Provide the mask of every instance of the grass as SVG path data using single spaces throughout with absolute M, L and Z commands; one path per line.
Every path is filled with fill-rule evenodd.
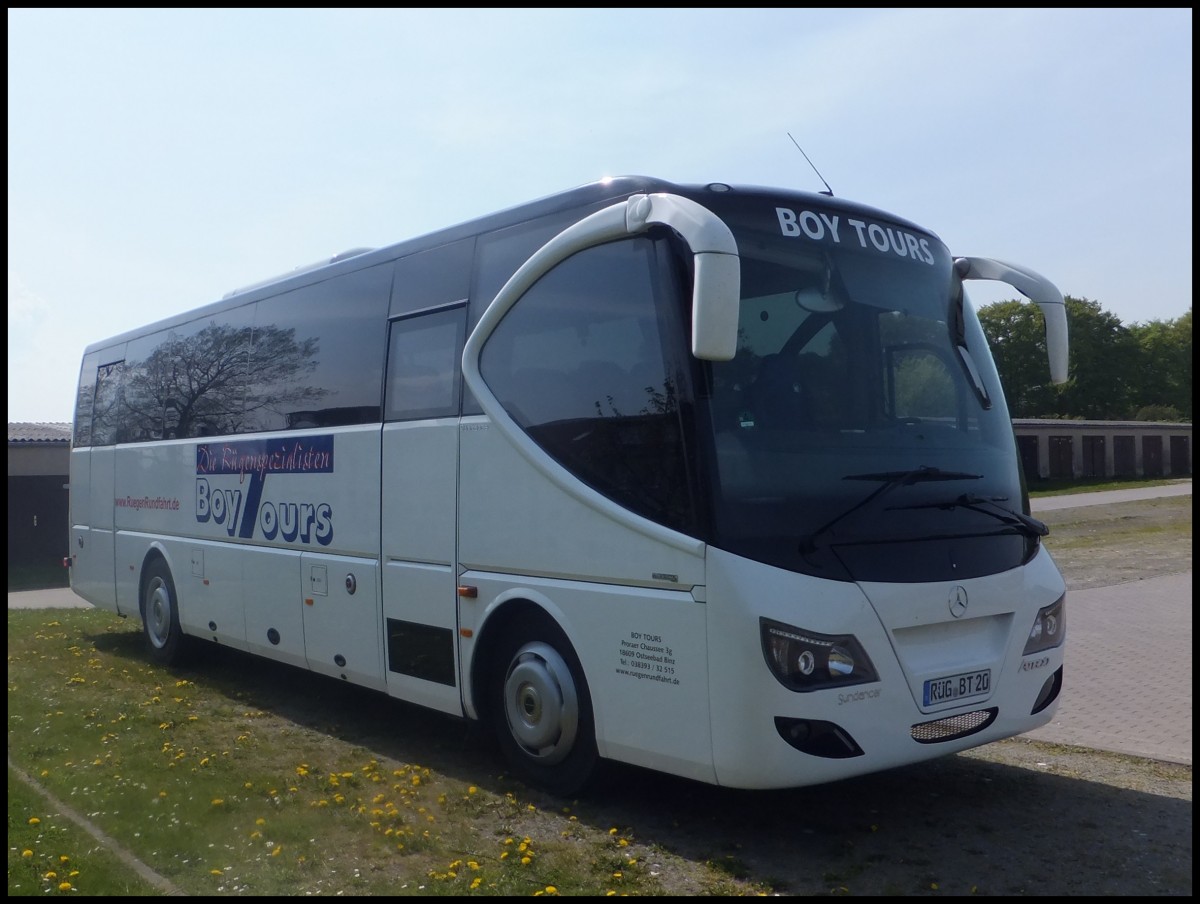
M 1045 543 L 1072 589 L 1084 589 L 1190 570 L 1192 562 L 1192 497 L 1187 495 L 1094 506 L 1090 505 L 1038 512 L 1037 517 L 1048 525 L 1050 532 Z
M 194 671 L 167 671 L 145 659 L 139 627 L 102 610 L 9 610 L 10 894 L 150 894 L 137 875 L 110 860 L 102 864 L 97 846 L 63 820 L 62 806 L 79 813 L 185 894 L 324 895 L 660 895 L 672 892 L 659 877 L 667 855 L 643 845 L 626 829 L 577 820 L 561 802 L 538 797 L 494 769 L 498 761 L 471 739 L 461 723 L 316 675 L 212 646 Z M 718 895 L 756 892 L 717 865 L 687 864 L 688 881 Z M 12 766 L 36 778 L 37 790 L 15 781 Z
M 10 767 L 8 782 L 8 896 L 42 896 L 60 894 L 78 894 L 81 889 L 92 889 L 90 893 L 129 896 L 146 896 L 160 894 L 159 889 L 139 876 L 130 865 L 123 862 L 109 849 L 22 779 Z
M 1139 488 L 1174 484 L 1185 478 L 1139 479 L 1097 478 L 1083 478 L 1085 479 L 1063 480 L 1040 479 L 1029 483 L 1028 489 L 1030 497 L 1040 497 L 1056 495 L 1069 495 L 1092 492 Z

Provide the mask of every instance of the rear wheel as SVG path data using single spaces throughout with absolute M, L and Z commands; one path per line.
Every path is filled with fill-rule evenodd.
M 557 794 L 570 795 L 582 789 L 591 778 L 598 760 L 590 695 L 578 659 L 562 632 L 547 620 L 537 626 L 515 625 L 507 631 L 498 648 L 492 678 L 492 721 L 501 749 L 514 772 L 527 782 Z
M 150 657 L 161 665 L 176 665 L 183 657 L 185 640 L 179 623 L 177 594 L 171 573 L 164 560 L 156 558 L 147 565 L 140 606 L 144 633 Z

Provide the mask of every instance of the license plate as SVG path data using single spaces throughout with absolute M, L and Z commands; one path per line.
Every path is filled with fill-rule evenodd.
M 924 705 L 929 706 L 959 700 L 963 700 L 987 695 L 990 691 L 991 683 L 991 673 L 990 669 L 975 671 L 925 680 L 923 693 Z

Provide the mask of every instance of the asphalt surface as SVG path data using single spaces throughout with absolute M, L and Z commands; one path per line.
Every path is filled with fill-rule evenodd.
M 1052 722 L 1024 736 L 1033 739 L 1187 765 L 1192 765 L 1192 573 L 1188 572 L 1133 581 L 1106 587 L 1072 591 L 1068 594 L 1067 651 L 1063 696 Z M 1191 480 L 1164 486 L 1033 499 L 1032 510 L 1036 512 L 1082 505 L 1107 504 L 1161 496 L 1192 495 Z M 89 604 L 67 589 L 16 592 L 8 595 L 8 608 L 91 608 Z

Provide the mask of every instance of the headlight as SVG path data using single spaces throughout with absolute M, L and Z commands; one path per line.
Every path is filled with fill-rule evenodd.
M 865 683 L 879 680 L 874 668 L 859 642 L 852 635 L 825 635 L 770 620 L 760 619 L 761 639 L 766 662 L 773 675 L 788 689 L 803 692 Z
M 1065 594 L 1053 604 L 1040 610 L 1031 628 L 1022 655 L 1029 655 L 1057 647 L 1065 641 Z

